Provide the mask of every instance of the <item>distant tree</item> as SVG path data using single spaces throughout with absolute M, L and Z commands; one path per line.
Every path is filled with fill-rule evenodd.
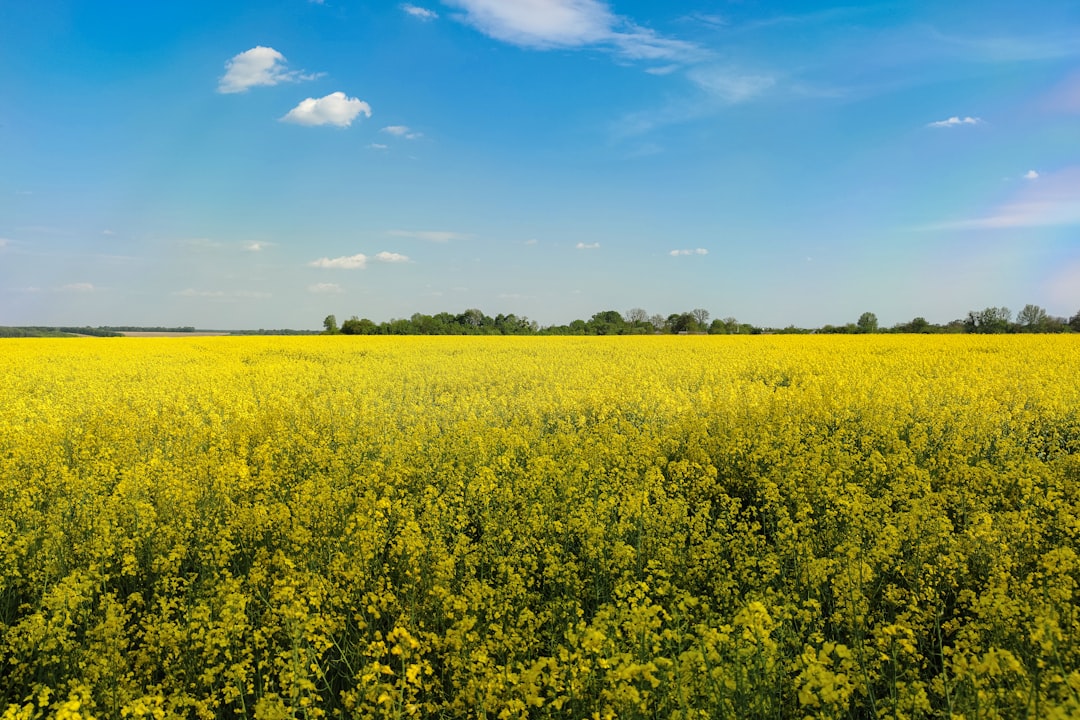
M 920 316 L 917 316 L 909 323 L 907 331 L 913 333 L 925 333 L 929 331 L 930 324 L 926 319 Z
M 717 318 L 712 321 L 708 328 L 708 334 L 727 334 L 728 330 L 723 320 Z
M 342 323 L 340 330 L 340 333 L 350 335 L 361 334 L 361 330 L 360 319 L 354 315 Z
M 1080 309 L 1068 320 L 1068 326 L 1075 332 L 1080 332 Z
M 871 312 L 864 312 L 859 318 L 856 324 L 857 331 L 860 333 L 875 333 L 878 329 L 878 321 L 876 315 Z
M 699 327 L 693 314 L 689 312 L 685 312 L 670 315 L 667 319 L 666 324 L 671 333 L 687 333 L 697 331 Z
M 988 307 L 981 311 L 973 311 L 968 313 L 968 317 L 964 322 L 964 331 L 971 333 L 987 334 L 994 333 L 1004 333 L 1010 330 L 1011 311 L 1006 307 Z
M 696 308 L 691 311 L 699 330 L 704 331 L 708 326 L 708 322 L 710 314 L 707 310 L 700 308 Z
M 1017 314 L 1017 322 L 1023 330 L 1030 332 L 1040 332 L 1045 331 L 1050 318 L 1043 308 L 1033 304 L 1028 304 Z
M 666 320 L 661 314 L 655 314 L 650 317 L 649 321 L 655 332 L 663 332 L 667 331 Z
M 323 323 L 325 334 L 338 334 L 340 331 L 338 327 L 335 315 L 331 314 L 324 319 Z
M 625 320 L 626 322 L 636 326 L 641 326 L 648 322 L 648 314 L 643 308 L 633 308 L 625 313 Z

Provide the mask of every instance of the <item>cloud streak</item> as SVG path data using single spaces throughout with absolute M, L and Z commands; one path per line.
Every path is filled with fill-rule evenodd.
M 1051 174 L 1037 174 L 1038 182 L 1028 182 L 1008 201 L 1003 203 L 986 215 L 971 219 L 933 224 L 922 229 L 931 230 L 968 229 L 997 229 L 1072 226 L 1080 225 L 1080 165 Z
M 700 256 L 707 255 L 709 251 L 704 248 L 697 248 L 695 249 L 681 249 L 671 250 L 669 254 L 674 257 L 683 256 L 699 255 Z

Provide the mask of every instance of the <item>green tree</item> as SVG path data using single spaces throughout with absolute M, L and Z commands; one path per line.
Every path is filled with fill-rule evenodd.
M 330 314 L 323 320 L 324 330 L 325 334 L 338 334 L 340 331 L 337 324 L 336 318 L 334 314 Z
M 871 312 L 864 312 L 859 318 L 856 324 L 857 331 L 860 333 L 875 333 L 878 329 L 878 320 L 875 314 Z
M 1042 308 L 1033 304 L 1028 304 L 1017 314 L 1017 322 L 1025 331 L 1032 332 L 1041 332 L 1045 331 L 1049 321 L 1049 317 L 1046 311 Z

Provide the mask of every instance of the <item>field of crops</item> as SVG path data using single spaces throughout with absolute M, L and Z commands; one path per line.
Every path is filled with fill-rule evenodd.
M 502 718 L 1064 718 L 1080 716 L 1080 336 L 920 337 L 357 338 L 356 337 L 10 340 L 0 343 L 0 712 L 3 718 L 473 717 Z

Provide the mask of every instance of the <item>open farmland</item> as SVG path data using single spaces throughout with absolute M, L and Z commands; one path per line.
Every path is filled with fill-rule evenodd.
M 356 337 L 12 340 L 0 344 L 0 705 L 4 718 L 234 717 L 1065 718 L 1080 715 L 1080 337 L 922 337 L 356 338 Z

